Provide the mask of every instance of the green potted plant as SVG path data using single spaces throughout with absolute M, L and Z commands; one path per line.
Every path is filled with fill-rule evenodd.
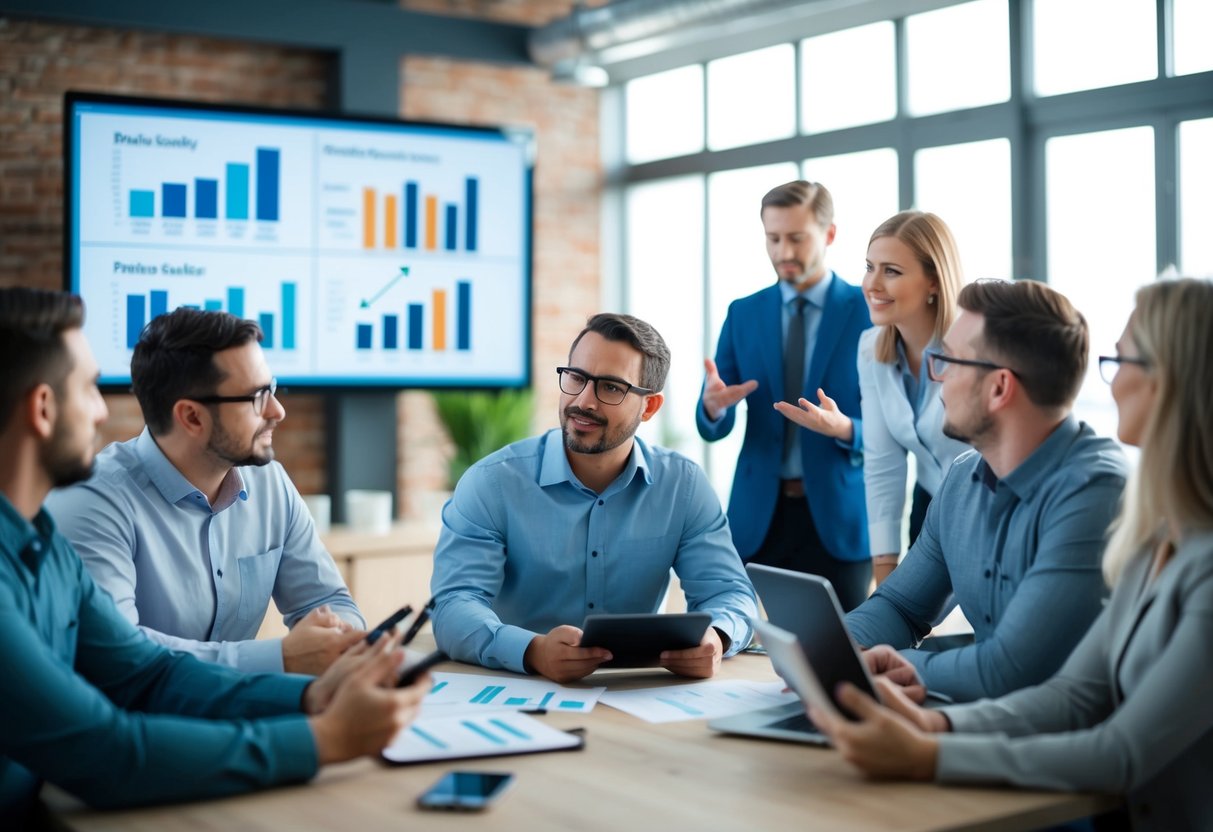
M 448 465 L 449 484 L 452 489 L 466 470 L 477 461 L 510 443 L 523 439 L 530 434 L 533 411 L 533 395 L 531 389 L 515 390 L 462 392 L 458 391 L 442 391 L 433 393 L 438 414 L 455 448 L 455 453 Z

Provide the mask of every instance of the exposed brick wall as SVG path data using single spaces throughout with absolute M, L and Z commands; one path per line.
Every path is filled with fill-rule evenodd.
M 0 18 L 0 284 L 58 288 L 62 285 L 63 140 L 62 127 L 62 95 L 68 90 L 146 95 L 281 106 L 318 107 L 325 102 L 331 65 L 330 56 L 312 51 L 271 47 L 213 39 Z M 290 415 L 276 435 L 277 454 L 303 492 L 324 490 L 324 410 L 319 396 L 291 396 L 286 403 Z M 111 418 L 101 432 L 105 442 L 130 438 L 143 428 L 138 405 L 130 395 L 106 396 Z
M 555 425 L 558 393 L 552 368 L 564 362 L 570 342 L 599 304 L 599 256 L 601 167 L 598 143 L 598 97 L 596 91 L 551 83 L 547 71 L 411 56 L 403 61 L 402 117 L 468 124 L 526 126 L 534 131 L 538 146 L 534 185 L 533 358 L 532 371 L 536 392 L 535 430 Z M 401 445 L 403 452 L 400 484 L 406 511 L 414 512 L 443 481 L 450 450 L 427 393 L 402 394 Z

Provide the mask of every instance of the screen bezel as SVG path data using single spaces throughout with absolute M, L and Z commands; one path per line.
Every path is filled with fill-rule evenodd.
M 76 124 L 78 108 L 83 105 L 125 106 L 232 115 L 239 117 L 273 118 L 346 128 L 359 125 L 428 130 L 464 135 L 487 135 L 522 144 L 526 147 L 523 181 L 523 308 L 521 372 L 515 379 L 503 380 L 440 378 L 419 380 L 403 377 L 310 379 L 305 376 L 283 376 L 283 382 L 296 392 L 319 393 L 394 391 L 415 389 L 484 390 L 527 389 L 532 386 L 534 348 L 533 337 L 534 227 L 534 133 L 526 128 L 462 125 L 432 121 L 400 119 L 382 116 L 331 111 L 206 102 L 180 99 L 103 94 L 68 90 L 64 95 L 63 117 L 64 121 L 63 160 L 64 168 L 63 221 L 63 290 L 79 294 L 77 251 L 79 244 L 79 218 L 76 211 L 76 167 L 78 155 Z M 128 374 L 122 378 L 103 377 L 98 386 L 105 393 L 129 393 L 131 383 Z

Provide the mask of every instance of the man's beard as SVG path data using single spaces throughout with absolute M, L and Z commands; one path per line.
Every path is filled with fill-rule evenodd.
M 94 471 L 95 456 L 89 447 L 86 457 L 82 457 L 81 452 L 69 449 L 69 439 L 64 421 L 60 420 L 56 424 L 50 443 L 43 448 L 41 458 L 43 466 L 49 476 L 54 487 L 63 487 L 89 479 Z
M 987 413 L 983 413 L 975 422 L 972 427 L 963 429 L 948 420 L 945 412 L 945 417 L 942 427 L 942 432 L 948 437 L 968 444 L 975 448 L 979 448 L 983 439 L 991 433 L 994 427 L 994 419 Z
M 274 459 L 274 452 L 272 444 L 262 453 L 258 453 L 253 450 L 257 439 L 264 431 L 270 429 L 268 425 L 254 434 L 247 449 L 238 446 L 233 438 L 217 421 L 214 430 L 208 443 L 207 451 L 215 457 L 235 467 L 254 466 L 264 466 Z
M 632 438 L 641 422 L 639 411 L 634 422 L 626 427 L 611 428 L 609 421 L 591 412 L 570 406 L 564 410 L 561 426 L 565 445 L 567 449 L 576 453 L 589 454 L 600 454 L 613 450 Z M 592 421 L 604 427 L 601 438 L 593 444 L 584 444 L 568 429 L 568 419 L 575 416 Z

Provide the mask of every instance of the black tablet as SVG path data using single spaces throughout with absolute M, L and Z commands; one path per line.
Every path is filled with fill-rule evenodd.
M 660 653 L 667 650 L 678 650 L 699 646 L 711 622 L 711 614 L 704 612 L 676 614 L 608 614 L 586 616 L 583 626 L 582 647 L 602 647 L 611 651 L 613 659 L 600 667 L 658 667 Z

